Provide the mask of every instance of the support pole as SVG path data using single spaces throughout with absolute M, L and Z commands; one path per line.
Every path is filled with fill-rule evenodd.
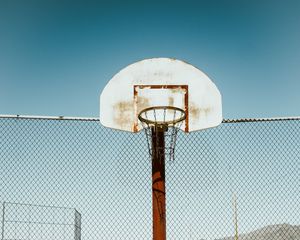
M 165 127 L 161 126 L 157 126 L 152 128 L 152 193 L 153 215 L 153 240 L 166 240 L 166 203 L 165 182 L 165 141 L 164 137 Z

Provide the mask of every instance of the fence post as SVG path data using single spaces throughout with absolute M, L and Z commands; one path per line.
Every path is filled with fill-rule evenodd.
M 74 239 L 77 240 L 81 240 L 81 214 L 75 209 L 74 208 L 75 212 L 75 216 L 74 221 L 75 221 L 74 228 Z
M 4 240 L 4 228 L 5 214 L 5 202 L 3 202 L 2 207 L 3 205 L 2 210 L 2 227 L 1 240 Z

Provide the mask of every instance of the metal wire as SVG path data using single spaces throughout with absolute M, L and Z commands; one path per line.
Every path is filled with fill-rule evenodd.
M 21 208 L 5 207 L 2 203 L 1 240 L 16 239 L 73 239 L 76 231 L 76 240 L 147 239 L 152 239 L 152 212 L 151 165 L 148 160 L 147 142 L 142 133 L 133 134 L 104 128 L 99 123 L 98 119 L 89 119 L 16 116 L 0 116 L 0 202 L 31 203 L 28 207 Z M 300 118 L 277 118 L 266 119 L 224 120 L 219 127 L 203 131 L 186 134 L 179 130 L 176 145 L 176 160 L 166 164 L 167 215 L 167 239 L 189 240 L 194 239 L 235 239 L 235 210 L 238 218 L 238 233 L 240 239 L 270 239 L 281 240 L 300 239 Z M 34 205 L 53 206 L 65 206 L 78 209 L 78 214 L 54 208 L 49 211 L 42 208 L 33 208 Z M 66 223 L 71 225 L 39 225 L 34 223 L 47 222 Z M 236 195 L 237 209 L 233 209 L 232 194 Z
M 2 209 L 2 228 L 1 239 L 52 239 L 64 239 L 68 238 L 77 240 L 81 240 L 81 215 L 76 209 L 61 207 L 41 205 L 10 202 L 3 202 Z

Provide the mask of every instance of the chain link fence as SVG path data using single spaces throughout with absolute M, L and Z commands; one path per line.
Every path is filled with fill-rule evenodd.
M 2 234 L 1 232 L 2 239 L 43 239 L 48 240 L 53 239 L 60 240 L 69 239 L 80 240 L 80 227 L 81 217 L 79 212 L 75 209 L 63 207 L 18 203 L 4 202 L 2 208 Z
M 59 239 L 92 240 L 152 239 L 152 200 L 151 163 L 148 155 L 147 142 L 144 131 L 136 134 L 107 129 L 101 126 L 97 119 L 60 119 L 9 117 L 0 117 L 0 199 L 2 203 L 1 240 Z M 224 121 L 219 127 L 203 131 L 186 134 L 180 131 L 178 135 L 174 161 L 168 161 L 166 165 L 167 217 L 167 239 L 203 239 L 280 240 L 300 240 L 300 119 L 271 119 L 262 121 L 254 120 Z M 67 215 L 69 229 L 60 230 L 58 226 L 53 226 L 49 223 L 67 222 L 54 220 L 61 216 L 62 212 L 39 207 L 31 208 L 28 206 L 66 206 L 77 211 Z M 11 234 L 6 234 L 7 219 L 5 213 L 6 203 L 23 203 L 17 207 L 10 205 L 13 211 L 27 204 L 26 211 L 19 211 L 15 220 L 24 222 L 11 226 Z M 32 222 L 48 223 L 47 227 L 36 228 Z M 60 231 L 69 231 L 68 233 L 59 235 Z M 236 195 L 236 203 L 232 200 Z M 28 220 L 30 215 L 34 221 Z

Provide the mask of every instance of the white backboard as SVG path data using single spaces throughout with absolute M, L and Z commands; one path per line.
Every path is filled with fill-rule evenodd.
M 186 132 L 190 132 L 218 126 L 222 121 L 222 114 L 221 95 L 214 83 L 203 72 L 191 65 L 182 61 L 168 58 L 154 58 L 140 61 L 130 65 L 123 69 L 112 78 L 107 84 L 103 90 L 100 97 L 100 120 L 101 124 L 107 127 L 120 130 L 132 132 L 136 132 L 141 131 L 142 127 L 137 118 L 139 112 L 148 107 L 155 106 L 173 106 L 183 109 L 186 113 L 187 118 L 180 128 Z

